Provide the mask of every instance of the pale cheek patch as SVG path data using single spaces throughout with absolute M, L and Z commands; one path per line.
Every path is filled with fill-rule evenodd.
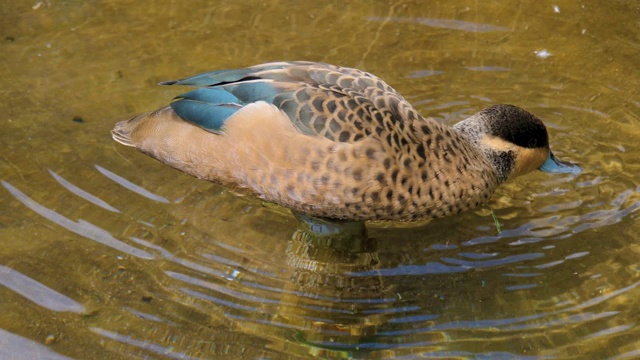
M 515 162 L 514 167 L 508 177 L 511 178 L 526 174 L 539 168 L 547 158 L 549 151 L 547 148 L 524 148 L 498 137 L 490 136 L 484 136 L 481 142 L 484 146 L 502 152 L 511 152 L 515 154 Z
M 533 171 L 539 168 L 544 162 L 548 156 L 549 150 L 545 148 L 536 148 L 532 149 L 524 148 L 518 148 L 521 150 L 517 152 L 516 163 L 516 167 L 514 172 L 514 176 L 519 176 Z

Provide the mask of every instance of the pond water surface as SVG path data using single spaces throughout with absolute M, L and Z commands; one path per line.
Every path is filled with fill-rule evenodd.
M 640 12 L 637 1 L 435 2 L 403 1 L 348 2 L 258 1 L 32 1 L 5 1 L 0 8 L 0 96 L 0 144 L 0 359 L 246 358 L 251 359 L 320 358 L 640 359 Z M 312 60 L 359 68 L 380 76 L 412 102 L 421 113 L 451 125 L 491 104 L 516 103 L 543 119 L 550 130 L 552 150 L 561 158 L 580 163 L 584 171 L 578 175 L 533 173 L 500 187 L 486 208 L 421 224 L 368 224 L 368 239 L 332 244 L 311 241 L 297 230 L 298 222 L 289 211 L 229 192 L 223 187 L 192 178 L 112 141 L 109 131 L 116 122 L 165 104 L 185 89 L 155 86 L 159 82 L 215 69 L 241 67 L 275 60 Z M 489 209 L 493 209 L 503 229 L 498 233 Z

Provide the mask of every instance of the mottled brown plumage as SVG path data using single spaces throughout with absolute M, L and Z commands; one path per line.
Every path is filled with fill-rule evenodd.
M 168 83 L 196 86 L 200 89 L 182 95 L 171 105 L 117 124 L 112 132 L 115 139 L 123 144 L 135 147 L 163 162 L 192 175 L 232 187 L 311 216 L 356 220 L 413 220 L 446 216 L 476 207 L 488 200 L 498 185 L 509 178 L 540 168 L 551 155 L 546 128 L 538 118 L 515 106 L 499 105 L 488 108 L 451 128 L 421 116 L 404 98 L 379 78 L 359 70 L 309 62 L 259 64 L 245 69 L 212 72 Z

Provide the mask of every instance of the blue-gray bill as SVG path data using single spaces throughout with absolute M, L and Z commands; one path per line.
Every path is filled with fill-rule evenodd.
M 559 160 L 555 157 L 550 150 L 548 157 L 539 169 L 544 172 L 555 173 L 567 173 L 576 174 L 581 172 L 582 170 L 578 165 L 571 163 Z

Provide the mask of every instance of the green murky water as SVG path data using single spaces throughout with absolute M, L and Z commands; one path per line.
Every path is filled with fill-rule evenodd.
M 5 1 L 0 7 L 1 144 L 0 165 L 0 354 L 1 359 L 269 358 L 343 357 L 366 358 L 599 358 L 628 359 L 640 357 L 640 211 L 640 7 L 633 1 L 482 2 L 476 1 L 424 2 L 170 1 L 32 1 Z M 111 140 L 109 132 L 115 122 L 166 103 L 181 90 L 155 86 L 156 82 L 214 69 L 245 66 L 273 60 L 313 60 L 360 68 L 377 74 L 411 100 L 422 113 L 451 124 L 493 103 L 514 103 L 542 117 L 550 128 L 552 148 L 560 157 L 580 163 L 586 170 L 578 176 L 535 173 L 501 187 L 490 202 L 504 230 L 498 235 L 488 209 L 414 226 L 370 225 L 368 241 L 327 246 L 294 234 L 297 222 L 289 212 L 183 175 Z

